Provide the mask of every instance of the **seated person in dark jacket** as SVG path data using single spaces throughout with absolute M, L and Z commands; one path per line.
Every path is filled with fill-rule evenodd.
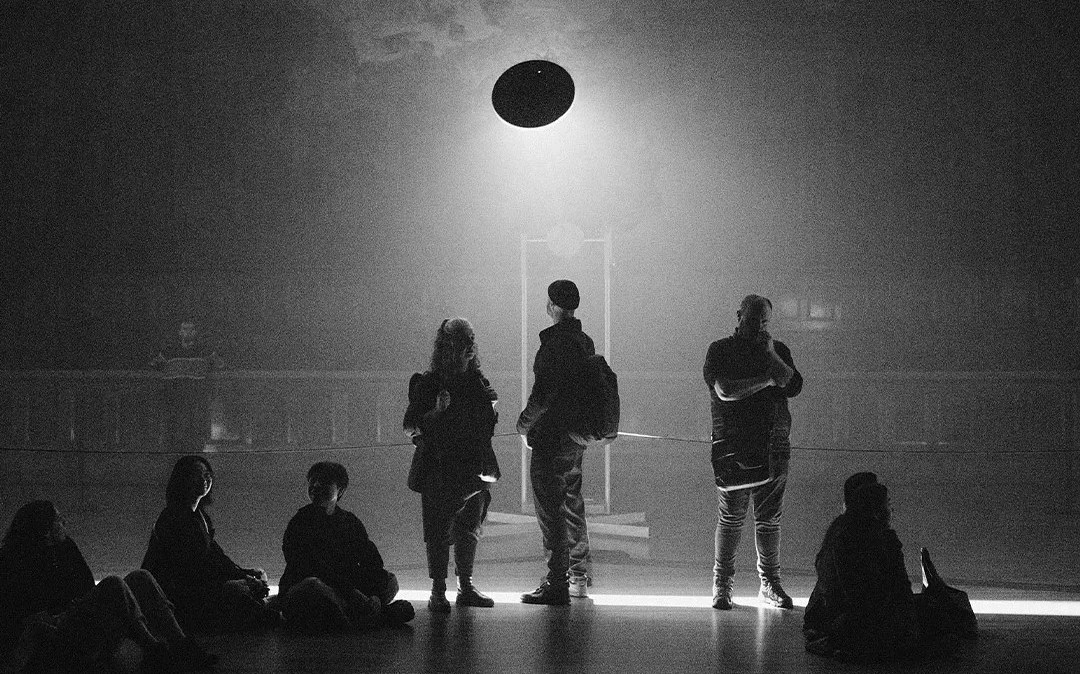
M 155 671 L 166 666 L 174 671 L 211 666 L 217 661 L 187 638 L 174 617 L 172 607 L 151 574 L 143 570 L 132 571 L 124 579 L 110 575 L 95 585 L 94 577 L 76 543 L 67 534 L 63 518 L 51 501 L 39 500 L 25 504 L 17 511 L 0 547 L 0 652 L 8 655 L 0 664 L 0 671 L 85 671 L 103 667 L 122 672 Z
M 941 637 L 951 634 L 967 637 L 975 636 L 975 618 L 965 593 L 947 586 L 936 573 L 925 549 L 922 553 L 925 590 L 919 595 L 913 594 L 904 564 L 901 542 L 889 524 L 890 514 L 887 488 L 879 482 L 872 472 L 854 474 L 844 484 L 845 511 L 829 526 L 815 562 L 818 577 L 804 614 L 804 630 L 807 650 L 816 654 L 860 660 L 872 660 L 926 655 L 929 647 L 939 645 Z
M 142 567 L 152 573 L 176 608 L 177 615 L 185 629 L 214 630 L 252 626 L 273 621 L 274 614 L 267 609 L 265 599 L 269 591 L 267 577 L 261 569 L 239 567 L 216 542 L 214 525 L 205 510 L 213 483 L 213 472 L 208 460 L 198 454 L 179 458 L 172 471 L 166 490 L 167 504 L 154 525 Z
M 287 525 L 282 544 L 286 567 L 279 584 L 281 606 L 287 625 L 308 631 L 321 631 L 382 622 L 400 624 L 412 619 L 414 612 L 410 602 L 394 599 L 399 588 L 396 576 L 384 568 L 383 560 L 376 546 L 370 539 L 362 522 L 352 513 L 339 507 L 338 503 L 350 482 L 344 465 L 332 462 L 320 462 L 311 466 L 307 475 L 310 504 L 299 509 Z

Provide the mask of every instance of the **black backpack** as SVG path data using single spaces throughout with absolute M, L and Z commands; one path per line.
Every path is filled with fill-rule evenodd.
M 620 402 L 617 376 L 602 355 L 595 354 L 584 356 L 581 373 L 576 419 L 569 432 L 571 439 L 580 444 L 607 444 L 617 438 L 620 418 Z

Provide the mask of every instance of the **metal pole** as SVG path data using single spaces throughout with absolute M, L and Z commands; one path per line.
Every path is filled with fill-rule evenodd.
M 521 404 L 523 410 L 526 405 L 528 396 L 528 365 L 527 280 L 527 236 L 523 228 L 521 236 L 520 266 L 521 306 L 521 315 L 520 379 Z M 521 512 L 525 514 L 527 503 L 527 491 L 526 476 L 528 472 L 528 447 L 525 437 L 521 435 L 521 457 L 520 496 Z
M 604 254 L 604 355 L 606 360 L 611 364 L 611 275 L 612 253 L 612 235 L 609 228 L 605 233 L 603 241 Z M 611 447 L 610 443 L 604 446 L 604 482 L 605 514 L 612 514 L 611 489 Z

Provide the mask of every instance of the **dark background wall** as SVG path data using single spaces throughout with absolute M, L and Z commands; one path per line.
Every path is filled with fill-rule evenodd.
M 158 418 L 145 377 L 114 372 L 141 369 L 182 317 L 195 316 L 226 359 L 235 425 L 253 430 L 256 447 L 329 443 L 329 419 L 387 429 L 397 424 L 404 376 L 425 366 L 435 326 L 447 315 L 464 314 L 476 324 L 485 368 L 498 377 L 506 431 L 519 402 L 521 248 L 528 247 L 528 355 L 532 354 L 545 281 L 565 274 L 582 282 L 584 327 L 602 342 L 602 259 L 594 243 L 561 258 L 540 241 L 558 226 L 612 239 L 611 353 L 624 380 L 627 430 L 697 438 L 707 434 L 707 400 L 698 375 L 708 342 L 730 333 L 742 294 L 766 293 L 776 304 L 775 333 L 790 345 L 809 384 L 795 407 L 797 441 L 850 453 L 806 456 L 791 501 L 792 565 L 806 569 L 846 472 L 876 466 L 897 488 L 896 502 L 920 503 L 901 516 L 902 534 L 934 543 L 971 578 L 1075 576 L 1075 521 L 1077 336 L 1080 330 L 1078 87 L 1073 10 L 1054 2 L 702 2 L 528 0 L 187 2 L 7 2 L 0 31 L 0 369 L 6 371 L 0 432 L 8 445 L 120 452 L 152 443 Z M 4 523 L 22 498 L 64 494 L 66 508 L 81 512 L 99 567 L 125 567 L 141 547 L 169 460 L 81 454 L 4 454 Z M 617 507 L 652 512 L 654 534 L 673 555 L 707 565 L 712 490 L 702 456 L 662 445 L 626 446 L 616 470 Z M 220 517 L 230 545 L 272 559 L 289 489 L 309 457 L 262 462 L 242 454 L 221 459 Z M 574 75 L 578 98 L 562 121 L 532 132 L 509 128 L 490 109 L 490 89 L 505 67 L 534 57 L 556 60 Z M 354 459 L 374 499 L 364 520 L 385 539 L 407 516 L 399 455 Z M 311 392 L 280 371 L 391 373 L 340 411 L 329 375 Z M 312 433 L 288 425 L 311 404 Z M 244 530 L 247 503 L 272 504 Z M 1055 540 L 1051 555 L 1035 560 L 1032 552 L 1043 538 Z M 665 500 L 674 493 L 693 499 L 684 515 Z M 498 505 L 516 508 L 512 473 Z M 929 457 L 911 447 L 970 452 Z M 417 551 L 405 545 L 390 557 L 401 563 Z M 125 543 L 109 539 L 120 521 Z
M 832 318 L 821 364 L 834 369 L 1074 368 L 1077 324 L 1077 87 L 1067 11 L 1052 3 L 572 3 L 500 2 L 137 3 L 105 7 L 76 3 L 10 3 L 3 39 L 0 215 L 4 220 L 3 362 L 10 368 L 132 367 L 186 312 L 200 316 L 237 366 L 405 370 L 424 357 L 432 324 L 455 312 L 477 321 L 492 366 L 517 366 L 519 240 L 569 222 L 588 236 L 614 233 L 613 334 L 616 361 L 625 369 L 695 369 L 707 342 L 730 329 L 735 300 L 746 291 L 763 290 L 791 308 L 786 317 L 806 325 L 812 306 Z M 578 102 L 564 121 L 534 134 L 506 127 L 489 108 L 490 85 L 508 64 L 536 56 L 556 59 L 576 76 Z M 807 334 L 802 353 L 816 359 L 815 337 Z M 680 325 L 680 343 L 670 344 L 672 324 Z

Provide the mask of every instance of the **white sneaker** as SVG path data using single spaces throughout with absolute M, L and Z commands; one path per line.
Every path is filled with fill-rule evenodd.
M 576 598 L 588 598 L 588 587 L 589 581 L 588 576 L 584 575 L 572 575 L 568 577 L 569 595 Z

